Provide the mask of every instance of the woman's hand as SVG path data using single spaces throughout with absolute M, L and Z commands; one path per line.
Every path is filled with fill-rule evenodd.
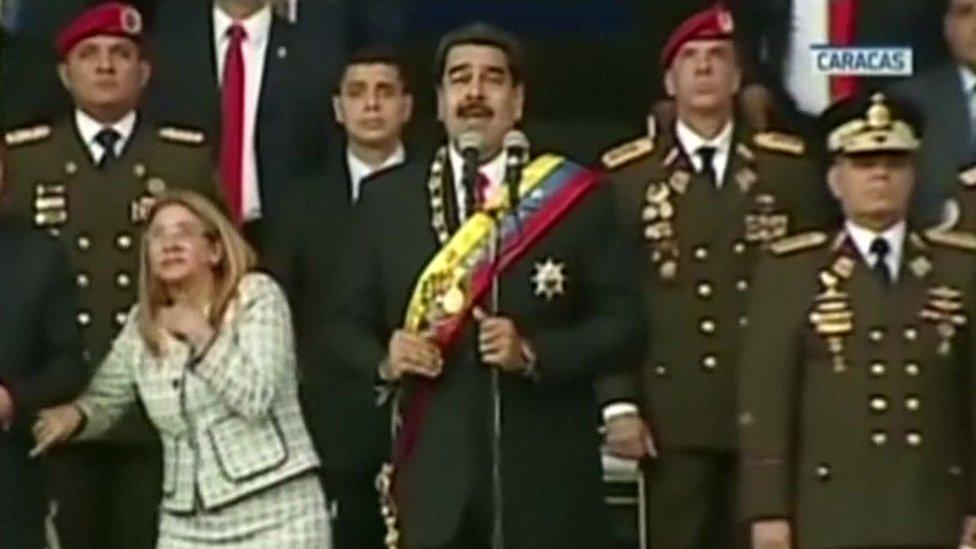
M 33 434 L 36 444 L 30 453 L 30 457 L 35 457 L 45 452 L 51 447 L 68 441 L 78 430 L 84 421 L 84 417 L 80 409 L 75 404 L 66 404 L 41 410 L 33 427 Z
M 195 352 L 199 352 L 209 344 L 214 332 L 204 314 L 200 309 L 185 303 L 175 303 L 158 311 L 158 320 L 161 326 L 176 337 L 190 344 Z

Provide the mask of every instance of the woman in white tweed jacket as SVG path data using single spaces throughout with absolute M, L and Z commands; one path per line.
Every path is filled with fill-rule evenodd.
M 161 194 L 150 210 L 141 253 L 139 301 L 130 312 L 128 320 L 84 394 L 72 403 L 42 411 L 34 429 L 38 452 L 71 438 L 94 438 L 105 432 L 137 398 L 142 401 L 164 445 L 164 474 L 158 547 L 162 549 L 209 547 L 260 548 L 328 548 L 330 533 L 322 491 L 314 471 L 319 465 L 299 409 L 293 341 L 289 309 L 282 291 L 269 276 L 253 272 L 254 254 L 229 222 L 204 198 L 184 191 Z

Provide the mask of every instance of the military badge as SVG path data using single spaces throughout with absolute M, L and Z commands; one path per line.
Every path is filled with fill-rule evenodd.
M 565 264 L 556 262 L 551 258 L 547 258 L 544 262 L 535 264 L 535 272 L 531 279 L 534 285 L 534 295 L 543 297 L 548 301 L 565 294 L 565 283 L 567 279 L 565 272 Z
M 669 180 L 669 184 L 672 189 L 679 194 L 684 194 L 686 191 L 691 179 L 691 175 L 686 171 L 682 170 L 678 170 L 672 174 Z
M 955 335 L 958 328 L 965 326 L 968 322 L 962 298 L 962 293 L 958 290 L 948 286 L 943 285 L 930 288 L 928 292 L 929 298 L 919 315 L 923 319 L 935 324 L 936 330 L 941 340 L 937 352 L 943 356 L 947 356 L 951 349 L 951 342 Z
M 33 215 L 35 226 L 41 228 L 51 228 L 63 226 L 68 220 L 68 199 L 66 186 L 62 184 L 37 183 L 34 188 Z
M 753 169 L 746 167 L 737 172 L 735 176 L 735 180 L 739 187 L 740 191 L 744 194 L 750 192 L 753 187 L 758 180 L 758 176 Z
M 932 265 L 929 259 L 924 256 L 918 256 L 909 262 L 909 270 L 918 278 L 924 278 L 932 269 Z

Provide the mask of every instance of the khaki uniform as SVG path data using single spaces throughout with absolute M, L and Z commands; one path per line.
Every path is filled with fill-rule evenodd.
M 860 255 L 844 231 L 835 236 L 819 233 L 802 234 L 773 245 L 773 255 L 760 267 L 739 379 L 741 476 L 741 503 L 748 520 L 791 519 L 799 546 L 808 549 L 847 547 L 957 546 L 964 514 L 972 508 L 974 359 L 972 314 L 976 292 L 976 238 L 968 234 L 930 231 L 922 235 L 910 232 L 905 240 L 899 277 L 887 288 Z
M 650 267 L 645 279 L 649 323 L 647 329 L 650 345 L 642 370 L 643 410 L 662 456 L 648 465 L 651 505 L 650 528 L 653 548 L 727 547 L 731 537 L 735 435 L 735 390 L 739 341 L 749 321 L 746 315 L 754 266 L 768 242 L 805 227 L 818 226 L 828 219 L 826 192 L 807 157 L 803 141 L 789 134 L 755 133 L 737 121 L 723 183 L 718 188 L 702 174 L 695 172 L 690 160 L 670 132 L 625 144 L 605 154 L 603 160 L 615 187 L 621 221 L 630 235 L 643 239 Z

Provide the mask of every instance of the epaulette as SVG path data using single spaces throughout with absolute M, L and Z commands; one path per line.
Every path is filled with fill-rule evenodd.
M 202 145 L 206 139 L 204 132 L 197 130 L 187 128 L 171 126 L 166 126 L 159 129 L 158 134 L 161 139 L 168 141 L 188 145 Z
M 801 233 L 796 235 L 788 236 L 778 240 L 770 245 L 770 249 L 774 255 L 780 256 L 820 246 L 828 241 L 828 235 L 823 232 L 816 231 L 812 232 Z
M 8 147 L 13 147 L 36 142 L 46 139 L 52 134 L 51 126 L 44 124 L 12 130 L 5 134 L 5 142 Z
M 976 186 L 976 164 L 961 171 L 958 175 L 960 182 L 966 187 L 972 188 Z
M 766 131 L 754 135 L 753 141 L 756 146 L 762 149 L 799 156 L 803 154 L 805 150 L 805 143 L 801 138 L 795 135 L 780 132 Z
M 976 234 L 962 231 L 930 229 L 925 232 L 925 236 L 927 240 L 933 243 L 953 248 L 969 251 L 976 251 Z
M 634 161 L 652 152 L 654 148 L 654 143 L 650 137 L 645 136 L 615 147 L 609 150 L 602 155 L 601 160 L 605 168 L 610 170 L 614 170 Z

